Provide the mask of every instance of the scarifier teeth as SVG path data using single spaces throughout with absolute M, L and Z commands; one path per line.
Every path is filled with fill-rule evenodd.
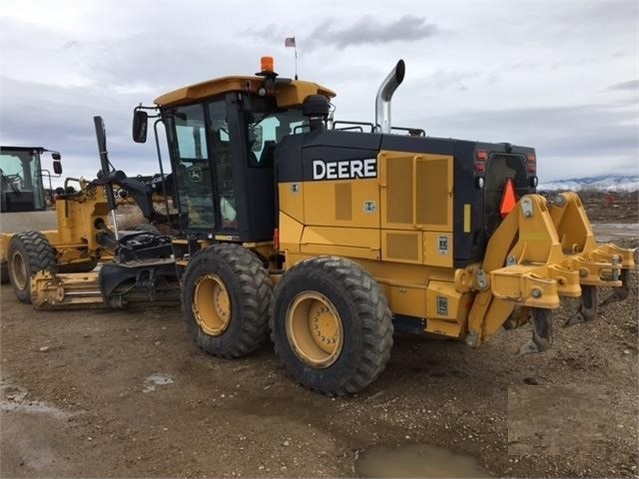
M 541 352 L 538 347 L 536 343 L 531 339 L 525 344 L 521 347 L 517 355 L 518 356 L 522 356 L 524 355 L 540 353 Z
M 518 356 L 537 353 L 540 353 L 548 349 L 553 344 L 552 323 L 552 311 L 538 308 L 534 308 L 532 318 L 533 337 L 519 349 Z
M 620 278 L 622 282 L 622 286 L 614 289 L 612 294 L 610 296 L 600 303 L 599 307 L 603 307 L 613 303 L 625 300 L 629 294 L 629 288 L 628 284 L 629 280 L 629 269 L 622 269 L 620 274 Z
M 581 312 L 582 311 L 578 311 L 572 316 L 564 323 L 564 327 L 568 327 L 573 326 L 578 324 L 582 324 L 588 321 Z
M 620 289 L 617 289 L 613 291 L 613 292 L 610 296 L 600 303 L 599 307 L 604 307 L 609 305 L 613 303 L 622 301 L 626 299 L 628 295 L 628 292 Z
M 597 317 L 598 299 L 597 289 L 595 286 L 585 285 L 582 288 L 581 302 L 579 311 L 569 318 L 564 325 L 564 327 L 569 327 L 578 324 L 582 324 L 591 321 Z

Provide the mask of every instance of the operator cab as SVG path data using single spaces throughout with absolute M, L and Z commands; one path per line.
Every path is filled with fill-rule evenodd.
M 194 233 L 233 236 L 242 241 L 258 241 L 272 238 L 274 212 L 273 163 L 273 146 L 284 136 L 290 134 L 303 124 L 304 119 L 298 110 L 278 110 L 273 98 L 256 97 L 244 102 L 241 93 L 230 92 L 193 104 L 167 109 L 162 112 L 167 128 L 167 138 L 171 154 L 172 168 L 183 230 Z
M 41 147 L 27 147 L 1 146 L 0 151 L 0 212 L 19 212 L 40 211 L 45 209 L 47 203 L 42 176 L 47 176 L 49 180 L 49 192 L 51 192 L 51 173 L 47 170 L 41 168 L 41 153 L 51 151 Z M 54 173 L 58 175 L 62 172 L 60 152 L 52 152 Z
M 322 94 L 328 97 L 335 96 L 333 92 L 314 83 L 276 78 L 277 74 L 264 69 L 254 77 L 224 77 L 177 90 L 156 99 L 159 116 L 165 127 L 171 164 L 174 205 L 180 213 L 180 230 L 188 235 L 200 238 L 258 242 L 272 240 L 277 215 L 274 177 L 274 146 L 287 136 L 308 131 L 308 118 L 302 114 L 302 101 L 309 95 Z M 137 107 L 134 116 L 134 141 L 143 142 L 146 136 L 146 107 Z

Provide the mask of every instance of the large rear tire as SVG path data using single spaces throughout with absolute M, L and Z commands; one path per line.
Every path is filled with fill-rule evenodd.
M 340 257 L 315 257 L 299 263 L 285 273 L 274 294 L 272 317 L 272 336 L 276 352 L 292 376 L 303 385 L 324 394 L 341 396 L 358 392 L 365 388 L 382 373 L 389 358 L 393 343 L 392 315 L 383 292 L 375 279 L 355 262 Z
M 268 315 L 273 287 L 271 279 L 259 258 L 249 250 L 237 244 L 217 244 L 196 253 L 188 264 L 183 278 L 182 299 L 183 314 L 194 342 L 207 353 L 226 358 L 232 358 L 244 356 L 254 351 L 268 338 Z
M 33 231 L 28 231 L 14 234 L 9 243 L 7 254 L 7 263 L 9 279 L 13 290 L 17 298 L 21 301 L 28 304 L 31 304 L 30 280 L 33 275 L 39 271 L 44 270 L 48 270 L 54 273 L 57 273 L 57 256 L 55 250 L 46 237 L 41 232 Z

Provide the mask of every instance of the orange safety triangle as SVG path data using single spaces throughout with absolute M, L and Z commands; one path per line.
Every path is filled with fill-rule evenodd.
M 505 186 L 500 203 L 500 213 L 503 219 L 515 208 L 517 201 L 517 196 L 515 190 L 514 182 L 512 178 L 506 178 Z

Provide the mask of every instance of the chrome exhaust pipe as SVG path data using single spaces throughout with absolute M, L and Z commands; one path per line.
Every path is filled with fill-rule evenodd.
M 394 68 L 383 81 L 378 91 L 375 104 L 376 124 L 375 131 L 379 133 L 391 133 L 391 99 L 395 91 L 402 82 L 405 74 L 405 63 L 401 58 Z

